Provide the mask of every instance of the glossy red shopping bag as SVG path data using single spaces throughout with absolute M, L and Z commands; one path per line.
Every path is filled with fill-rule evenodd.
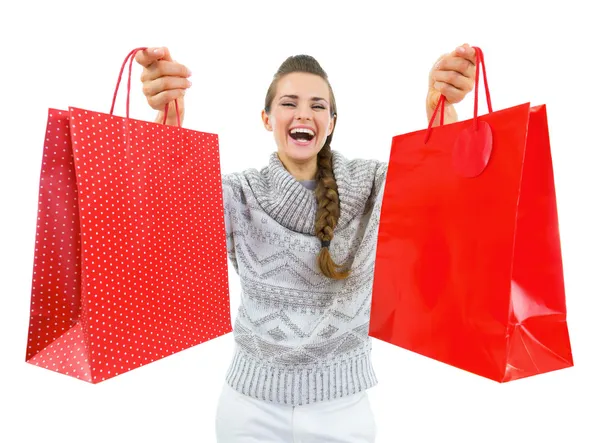
M 70 107 L 68 111 L 49 109 L 40 180 L 30 318 L 26 359 L 28 363 L 93 383 L 97 383 L 231 332 L 229 296 L 218 137 L 213 134 L 129 118 L 129 96 L 132 63 L 137 49 L 129 54 L 122 66 L 110 114 Z M 113 115 L 117 90 L 127 61 L 129 65 L 126 118 Z
M 375 269 L 370 328 L 370 336 L 450 365 L 500 382 L 504 382 L 573 366 L 567 320 L 559 230 L 546 107 L 524 104 L 492 112 L 482 51 L 477 47 L 478 56 L 474 119 L 432 128 L 433 115 L 428 129 L 393 137 L 382 206 Z M 489 114 L 477 116 L 480 65 L 484 75 Z M 437 110 L 443 109 L 443 96 Z

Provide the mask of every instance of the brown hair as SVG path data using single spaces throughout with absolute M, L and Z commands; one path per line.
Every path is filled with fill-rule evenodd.
M 315 224 L 315 235 L 323 242 L 318 258 L 319 267 L 325 276 L 339 280 L 347 278 L 350 271 L 338 270 L 339 266 L 332 259 L 329 252 L 329 242 L 333 239 L 334 233 L 340 214 L 340 205 L 338 191 L 333 171 L 332 158 L 332 153 L 330 145 L 333 135 L 333 130 L 325 142 L 317 157 L 317 172 L 316 176 L 317 186 L 315 192 L 317 203 L 317 210 Z M 299 72 L 317 75 L 324 79 L 328 85 L 331 101 L 330 110 L 332 118 L 334 118 L 334 128 L 337 121 L 337 109 L 334 95 L 326 73 L 313 57 L 306 55 L 298 55 L 289 57 L 283 62 L 274 76 L 266 94 L 264 111 L 270 114 L 271 104 L 275 96 L 278 81 L 287 74 Z

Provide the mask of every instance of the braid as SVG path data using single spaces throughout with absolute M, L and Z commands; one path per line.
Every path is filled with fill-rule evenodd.
M 338 280 L 348 278 L 350 271 L 338 271 L 339 266 L 333 262 L 329 252 L 329 243 L 333 238 L 336 225 L 340 216 L 340 205 L 338 191 L 333 171 L 332 158 L 332 152 L 330 146 L 333 134 L 333 129 L 317 157 L 317 173 L 316 177 L 317 185 L 315 192 L 317 203 L 317 210 L 315 224 L 316 236 L 323 242 L 318 258 L 319 267 L 325 276 Z M 311 56 L 303 54 L 289 57 L 282 63 L 274 77 L 266 93 L 264 111 L 269 114 L 276 93 L 278 81 L 287 74 L 295 72 L 302 72 L 317 75 L 327 82 L 330 94 L 331 108 L 331 117 L 337 120 L 337 108 L 334 94 L 326 73 L 317 61 Z
M 337 184 L 333 173 L 332 156 L 330 145 L 330 136 L 319 153 L 317 159 L 318 168 L 316 177 L 317 185 L 315 192 L 317 200 L 317 208 L 315 228 L 316 236 L 322 241 L 332 241 L 334 234 L 334 230 L 337 224 L 340 214 L 340 208 Z M 319 267 L 325 276 L 338 280 L 344 279 L 348 277 L 350 271 L 338 271 L 339 265 L 336 264 L 331 257 L 328 246 L 322 247 L 318 257 Z

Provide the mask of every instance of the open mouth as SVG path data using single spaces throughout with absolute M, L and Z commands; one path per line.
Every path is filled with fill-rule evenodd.
M 307 144 L 312 141 L 315 135 L 314 131 L 308 128 L 294 128 L 289 131 L 289 136 L 295 141 L 301 144 Z

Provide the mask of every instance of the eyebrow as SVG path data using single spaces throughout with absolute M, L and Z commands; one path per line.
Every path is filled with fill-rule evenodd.
M 298 99 L 299 97 L 296 95 L 284 95 L 279 98 L 280 100 L 284 98 Z M 312 96 L 311 101 L 323 101 L 327 103 L 328 103 L 326 99 L 319 97 L 313 97 Z

